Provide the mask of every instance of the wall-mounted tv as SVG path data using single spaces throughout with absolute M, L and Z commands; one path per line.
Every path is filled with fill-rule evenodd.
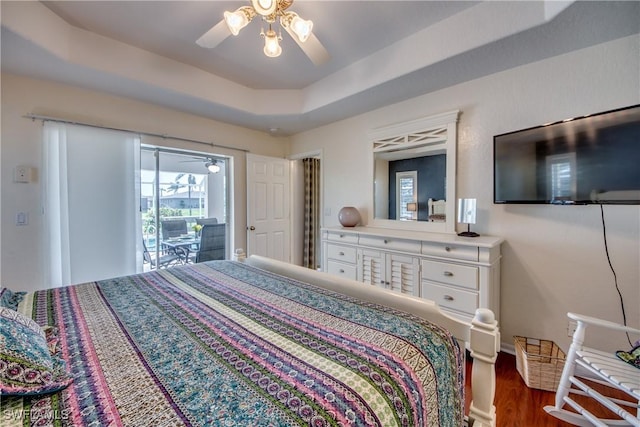
M 494 136 L 494 203 L 553 204 L 640 204 L 640 104 L 629 107 L 562 121 Z

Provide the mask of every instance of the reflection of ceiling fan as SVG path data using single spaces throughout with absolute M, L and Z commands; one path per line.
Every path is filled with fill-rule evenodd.
M 264 26 L 260 34 L 265 40 L 264 54 L 270 57 L 278 57 L 282 51 L 279 42 L 282 38 L 281 30 L 277 34 L 274 28 L 279 20 L 280 26 L 291 36 L 314 64 L 321 65 L 330 59 L 328 52 L 312 32 L 313 23 L 309 20 L 302 19 L 294 11 L 288 11 L 294 0 L 250 0 L 251 6 L 242 6 L 234 12 L 224 12 L 224 19 L 199 38 L 195 43 L 206 48 L 214 48 L 231 34 L 236 35 L 256 16 L 260 15 L 263 21 L 269 28 L 265 31 Z
M 219 164 L 218 165 L 218 160 L 214 158 L 202 158 L 198 157 L 191 160 L 182 161 L 179 163 L 201 162 L 203 162 L 205 166 L 210 173 L 216 173 L 220 172 L 221 168 Z

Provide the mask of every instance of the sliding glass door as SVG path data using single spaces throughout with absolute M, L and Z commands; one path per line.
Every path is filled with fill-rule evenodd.
M 176 264 L 194 262 L 199 246 L 200 224 L 207 223 L 226 224 L 228 219 L 228 159 L 223 157 L 143 146 L 141 152 L 140 184 L 141 192 L 141 218 L 143 241 L 146 248 L 145 261 L 145 270 L 165 267 Z

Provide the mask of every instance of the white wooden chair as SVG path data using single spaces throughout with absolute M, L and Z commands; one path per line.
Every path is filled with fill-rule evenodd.
M 568 313 L 568 317 L 578 323 L 573 336 L 573 340 L 567 355 L 562 375 L 556 394 L 554 406 L 544 406 L 546 412 L 570 424 L 581 426 L 640 426 L 640 370 L 621 360 L 615 355 L 615 351 L 606 352 L 584 346 L 584 342 L 587 325 L 606 329 L 608 333 L 619 332 L 626 332 L 636 339 L 640 336 L 640 330 L 604 320 L 572 313 Z M 586 396 L 594 399 L 612 412 L 613 418 L 602 419 L 595 416 L 572 398 L 571 394 Z M 623 400 L 605 395 L 600 388 L 594 390 L 585 379 L 628 394 L 631 401 Z M 566 404 L 574 410 L 564 409 Z
M 432 222 L 440 222 L 446 220 L 446 200 L 436 200 L 429 198 L 428 201 L 428 220 Z

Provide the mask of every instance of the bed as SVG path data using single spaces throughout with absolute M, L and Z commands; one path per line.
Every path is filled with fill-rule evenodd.
M 44 331 L 41 335 L 55 362 L 49 376 L 56 383 L 44 393 L 12 393 L 5 383 L 0 410 L 4 425 L 133 426 L 205 425 L 218 426 L 325 426 L 333 425 L 426 426 L 495 425 L 495 380 L 494 365 L 500 338 L 492 312 L 480 309 L 470 325 L 442 314 L 435 304 L 254 255 L 242 261 L 213 261 L 26 294 L 15 309 L 16 317 L 32 318 Z M 473 358 L 472 397 L 468 417 L 464 413 L 465 342 Z

